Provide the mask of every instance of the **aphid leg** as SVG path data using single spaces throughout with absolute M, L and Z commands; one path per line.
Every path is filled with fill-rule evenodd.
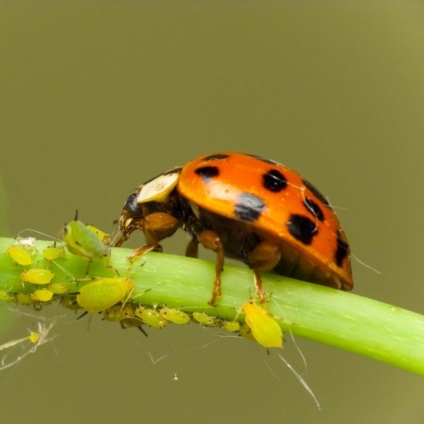
M 216 260 L 215 277 L 214 286 L 211 300 L 209 302 L 210 306 L 214 306 L 217 297 L 221 296 L 221 274 L 223 270 L 224 262 L 224 249 L 219 237 L 216 233 L 210 230 L 203 230 L 198 236 L 198 241 L 207 249 L 214 250 L 217 254 Z
M 88 314 L 88 311 L 85 311 L 75 319 L 79 320 L 84 317 Z
M 148 337 L 148 335 L 146 331 L 140 326 L 136 327 L 142 332 L 145 337 Z
M 87 264 L 85 275 L 86 276 L 88 276 L 92 262 L 92 260 L 89 260 Z
M 128 322 L 127 320 L 129 319 L 124 319 L 120 320 L 120 325 L 122 329 L 127 329 L 133 326 L 134 326 L 132 321 L 136 320 L 134 318 L 130 318 Z M 142 333 L 145 337 L 149 337 L 148 336 L 147 332 L 143 329 L 141 325 L 137 325 L 136 328 L 138 328 Z M 139 321 L 138 319 L 137 321 Z
M 281 255 L 278 245 L 272 242 L 263 241 L 256 245 L 254 249 L 249 252 L 247 256 L 249 266 L 254 270 L 254 282 L 256 289 L 256 293 L 262 304 L 266 299 L 266 293 L 262 286 L 262 281 L 259 271 L 271 271 L 278 263 L 280 261 Z

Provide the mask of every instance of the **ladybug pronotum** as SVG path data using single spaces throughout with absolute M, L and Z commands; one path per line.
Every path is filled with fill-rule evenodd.
M 174 168 L 138 186 L 126 201 L 119 222 L 121 235 L 115 246 L 121 246 L 130 236 L 133 231 L 139 229 L 145 234 L 146 244 L 135 251 L 130 258 L 138 256 L 150 250 L 161 250 L 160 241 L 173 235 L 178 228 L 184 229 L 191 238 L 186 250 L 186 256 L 197 257 L 199 244 L 217 253 L 215 279 L 212 297 L 209 303 L 213 305 L 221 293 L 221 277 L 225 256 L 243 261 L 254 271 L 256 291 L 261 300 L 266 299 L 260 276 L 261 271 L 274 271 L 281 274 L 347 291 L 353 287 L 349 244 L 336 215 L 325 197 L 310 183 L 298 173 L 274 161 L 248 154 L 223 152 L 199 157 L 181 167 Z

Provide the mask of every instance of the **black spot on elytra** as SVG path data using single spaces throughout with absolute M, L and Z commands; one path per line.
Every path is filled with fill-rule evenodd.
M 219 154 L 215 154 L 207 156 L 203 158 L 202 157 L 202 161 L 207 161 L 216 160 L 225 159 L 229 157 L 229 155 L 228 154 L 224 154 L 218 153 Z
M 307 180 L 304 178 L 302 178 L 302 182 L 322 203 L 330 209 L 332 209 L 328 201 L 322 193 L 312 184 Z
M 195 174 L 199 175 L 205 182 L 209 182 L 210 180 L 211 179 L 216 177 L 219 176 L 219 171 L 218 167 L 212 166 L 202 166 L 204 167 L 200 167 L 195 170 Z
M 287 225 L 289 232 L 295 239 L 299 241 L 305 245 L 310 245 L 314 236 L 317 235 L 318 231 L 317 227 L 313 221 L 307 217 L 301 215 L 293 214 L 287 223 Z
M 334 258 L 337 266 L 341 267 L 345 258 L 348 256 L 349 250 L 349 246 L 347 242 L 343 239 L 339 231 L 337 234 L 337 247 Z
M 261 161 L 262 162 L 273 165 L 280 165 L 279 163 L 273 160 L 264 158 L 256 155 L 250 154 L 245 154 L 245 155 L 256 159 Z
M 309 212 L 320 221 L 324 221 L 324 215 L 322 210 L 316 202 L 315 202 L 311 199 L 307 197 L 306 197 L 303 202 L 303 203 Z
M 235 216 L 240 219 L 251 222 L 257 220 L 260 216 L 265 206 L 264 201 L 258 197 L 252 194 L 248 193 L 243 193 L 239 195 L 234 211 Z
M 270 169 L 267 173 L 263 174 L 262 179 L 262 183 L 264 188 L 272 192 L 277 193 L 283 190 L 287 187 L 287 179 L 279 170 L 275 169 Z

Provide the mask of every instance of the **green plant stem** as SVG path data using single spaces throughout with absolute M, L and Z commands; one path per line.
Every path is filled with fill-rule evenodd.
M 274 274 L 263 274 L 263 284 L 269 298 L 266 308 L 280 324 L 284 332 L 324 343 L 379 360 L 424 376 L 424 316 L 393 306 L 349 293 L 295 280 Z M 224 320 L 245 320 L 240 312 L 242 304 L 251 298 L 254 292 L 253 277 L 251 270 L 226 264 L 222 279 L 223 296 L 218 299 L 216 308 L 208 305 L 216 268 L 213 262 L 150 252 L 132 264 L 126 259 L 131 250 L 116 247 L 112 251 L 111 264 L 122 277 L 126 276 L 134 281 L 135 288 L 132 294 L 132 301 L 142 305 L 167 306 L 189 312 L 200 311 Z M 36 257 L 33 266 L 50 268 L 55 274 L 55 280 L 68 281 L 69 289 L 67 295 L 77 292 L 83 281 L 74 281 L 71 276 L 77 279 L 84 277 L 88 262 L 67 252 L 66 258 L 58 260 L 57 265 Z M 0 291 L 14 293 L 41 287 L 25 283 L 25 289 L 19 277 L 24 268 L 12 261 L 8 254 L 3 253 L 9 245 L 13 244 L 14 239 L 0 238 Z M 90 276 L 110 276 L 110 270 L 99 260 L 95 260 L 90 267 Z M 52 243 L 38 240 L 36 247 L 39 252 Z

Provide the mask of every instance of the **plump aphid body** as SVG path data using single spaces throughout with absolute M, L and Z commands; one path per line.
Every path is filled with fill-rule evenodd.
M 104 233 L 94 227 L 89 227 L 78 220 L 78 212 L 76 212 L 75 219 L 64 225 L 63 231 L 64 233 L 63 237 L 67 247 L 70 252 L 90 262 L 94 259 L 99 258 L 107 258 L 110 254 L 110 247 L 104 243 L 105 238 L 99 238 L 99 233 L 101 237 Z
M 52 246 L 45 248 L 43 251 L 43 258 L 47 260 L 48 261 L 54 261 L 60 258 L 65 258 L 65 250 L 63 246 Z
M 33 284 L 42 285 L 49 284 L 52 280 L 54 278 L 54 274 L 50 270 L 42 268 L 33 268 L 28 270 L 21 273 L 21 280 L 24 282 L 28 282 Z
M 167 324 L 166 319 L 162 316 L 158 310 L 140 306 L 135 309 L 135 315 L 141 319 L 147 324 L 152 327 L 160 328 L 164 328 Z
M 133 253 L 134 257 L 153 249 L 161 251 L 160 241 L 173 235 L 178 228 L 182 228 L 192 237 L 186 251 L 186 256 L 197 257 L 199 243 L 217 253 L 215 281 L 211 305 L 221 293 L 220 279 L 225 256 L 241 260 L 249 265 L 254 271 L 257 294 L 263 302 L 265 295 L 261 283 L 260 272 L 273 270 L 278 273 L 344 290 L 351 290 L 353 285 L 348 241 L 333 210 L 326 199 L 317 189 L 298 173 L 274 161 L 246 154 L 225 152 L 199 157 L 182 167 L 175 168 L 137 187 L 125 204 L 120 219 L 121 237 L 115 245 L 120 246 L 137 229 L 142 230 L 146 238 L 146 244 Z
M 267 348 L 274 347 L 282 347 L 283 343 L 283 334 L 281 328 L 275 319 L 261 306 L 256 304 L 252 301 L 247 301 L 242 305 L 242 309 L 245 315 L 246 324 L 250 329 L 254 338 L 258 343 Z
M 43 302 L 48 302 L 52 300 L 54 293 L 51 291 L 47 289 L 38 289 L 40 290 L 35 290 L 31 295 L 32 299 L 36 301 Z
M 182 325 L 186 324 L 190 322 L 190 316 L 185 312 L 178 309 L 173 309 L 165 306 L 160 309 L 160 313 L 166 320 L 176 324 Z
M 15 245 L 11 245 L 7 247 L 6 251 L 14 261 L 18 264 L 23 266 L 27 266 L 32 264 L 32 258 L 30 253 L 25 249 L 21 247 Z
M 122 278 L 103 278 L 87 284 L 79 289 L 79 292 L 77 296 L 77 301 L 79 306 L 88 312 L 93 313 L 104 311 L 121 301 L 125 301 L 134 287 L 134 284 L 131 280 Z

